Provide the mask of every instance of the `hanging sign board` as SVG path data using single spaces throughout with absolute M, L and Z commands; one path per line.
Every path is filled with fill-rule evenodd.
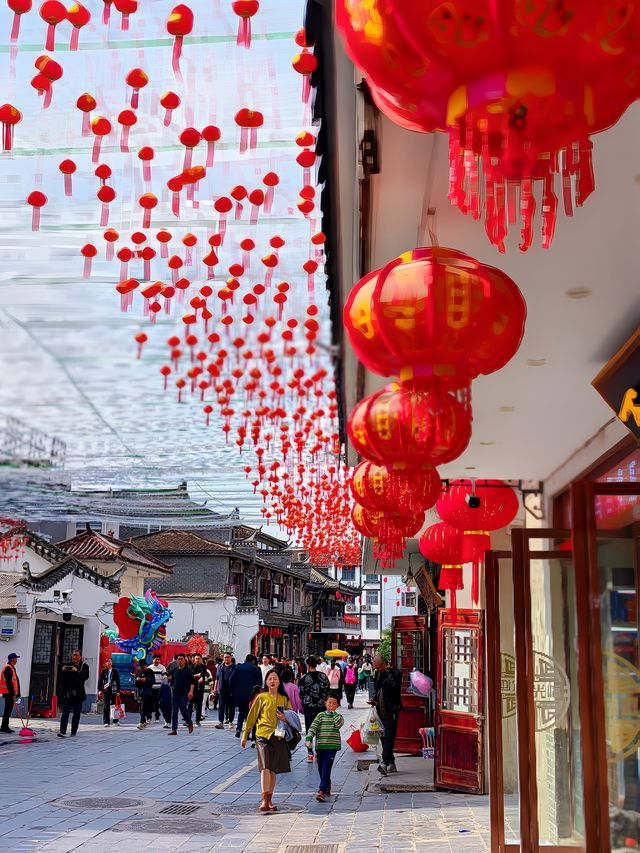
M 619 419 L 640 443 L 640 330 L 634 333 L 629 339 L 604 367 L 591 383 L 611 408 Z

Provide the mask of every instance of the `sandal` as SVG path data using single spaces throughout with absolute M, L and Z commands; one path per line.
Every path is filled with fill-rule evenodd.
M 270 811 L 269 798 L 269 794 L 265 792 L 262 793 L 262 798 L 261 802 L 259 806 L 259 812 L 266 813 Z

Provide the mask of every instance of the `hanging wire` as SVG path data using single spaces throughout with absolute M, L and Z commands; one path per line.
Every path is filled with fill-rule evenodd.
M 425 245 L 427 232 L 432 246 L 438 246 L 436 223 L 436 217 L 437 213 L 436 209 L 431 203 L 435 171 L 439 142 L 439 134 L 435 133 L 431 135 L 432 141 L 426 172 L 423 197 L 422 209 L 422 213 L 417 233 L 417 245 L 421 246 Z

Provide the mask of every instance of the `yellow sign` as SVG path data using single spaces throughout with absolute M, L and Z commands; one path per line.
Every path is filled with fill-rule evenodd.
M 634 388 L 628 388 L 624 394 L 620 408 L 618 412 L 618 417 L 625 425 L 632 416 L 635 421 L 636 426 L 640 428 L 640 402 L 636 403 L 637 393 Z

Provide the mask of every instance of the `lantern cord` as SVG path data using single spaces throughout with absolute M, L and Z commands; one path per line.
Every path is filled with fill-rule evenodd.
M 417 245 L 424 245 L 426 241 L 426 234 L 428 233 L 432 246 L 438 246 L 436 223 L 436 208 L 431 205 L 436 161 L 438 151 L 439 135 L 436 133 L 431 134 L 432 140 L 425 178 L 421 219 L 418 227 L 417 240 Z
M 75 380 L 62 360 L 41 341 L 37 338 L 27 325 L 23 323 L 8 311 L 4 308 L 2 308 L 3 313 L 16 325 L 32 339 L 37 346 L 51 358 L 64 373 L 73 387 L 86 403 L 93 413 L 98 419 L 116 438 L 127 452 L 134 457 L 139 457 L 139 455 L 134 449 L 130 447 L 118 432 L 104 417 L 84 391 Z

